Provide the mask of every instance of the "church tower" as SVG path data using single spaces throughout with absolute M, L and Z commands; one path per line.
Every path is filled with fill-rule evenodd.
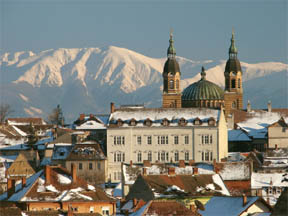
M 229 58 L 226 64 L 224 75 L 225 77 L 225 89 L 224 98 L 225 108 L 225 112 L 226 118 L 233 110 L 237 109 L 238 110 L 243 108 L 243 99 L 242 78 L 242 71 L 241 67 L 240 62 L 237 57 L 237 49 L 235 45 L 234 34 L 234 30 L 232 33 L 231 44 L 229 50 Z
M 167 52 L 167 60 L 164 66 L 163 77 L 163 90 L 162 101 L 163 99 L 162 107 L 165 108 L 181 108 L 181 98 L 180 81 L 181 77 L 180 68 L 178 62 L 177 62 L 175 57 L 176 55 L 176 51 L 174 47 L 174 44 L 172 32 L 170 32 L 170 36 L 169 45 Z

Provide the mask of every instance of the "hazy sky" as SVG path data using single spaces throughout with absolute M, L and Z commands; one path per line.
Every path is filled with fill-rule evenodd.
M 208 59 L 217 60 L 227 58 L 232 29 L 234 26 L 237 46 L 240 60 L 252 63 L 263 61 L 279 61 L 286 62 L 288 46 L 287 35 L 287 15 L 288 9 L 286 0 L 193 0 L 104 0 L 50 0 L 1 0 L 0 25 L 1 48 L 4 52 L 9 51 L 31 50 L 38 51 L 46 49 L 62 47 L 66 48 L 99 47 L 111 45 L 123 47 L 134 50 L 148 56 L 155 57 L 165 57 L 168 44 L 170 27 L 174 29 L 174 36 L 177 55 L 196 60 L 204 60 Z

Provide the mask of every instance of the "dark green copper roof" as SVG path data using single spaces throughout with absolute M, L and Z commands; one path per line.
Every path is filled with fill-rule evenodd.
M 232 32 L 231 44 L 229 50 L 229 54 L 231 54 L 232 53 L 237 54 L 237 49 L 235 45 L 234 33 L 234 29 Z
M 201 80 L 190 85 L 186 88 L 184 90 L 182 94 L 182 100 L 223 100 L 224 96 L 224 91 L 217 85 L 211 82 L 206 80 L 206 74 L 204 69 L 202 66 L 201 79 Z
M 177 73 L 175 72 L 180 72 L 180 68 L 178 62 L 177 62 L 175 57 L 176 53 L 174 46 L 173 36 L 171 32 L 170 34 L 169 47 L 168 46 L 167 55 L 168 58 L 166 62 L 165 62 L 163 74 L 167 74 L 170 73 L 174 75 Z

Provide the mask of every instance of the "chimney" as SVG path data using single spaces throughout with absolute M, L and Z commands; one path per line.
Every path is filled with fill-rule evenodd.
M 278 146 L 279 145 L 275 144 L 275 150 L 278 150 Z
M 144 160 L 143 162 L 143 166 L 146 167 L 151 167 L 151 162 L 148 160 Z
M 181 168 L 185 168 L 186 166 L 185 165 L 185 161 L 183 160 L 179 160 L 179 167 Z
M 7 198 L 10 198 L 15 192 L 15 179 L 10 179 L 10 177 L 7 181 Z
M 252 111 L 250 101 L 248 99 L 247 106 L 247 112 L 251 112 Z
M 134 165 L 133 164 L 133 161 L 131 159 L 130 161 L 130 166 Z
M 73 162 L 72 164 L 71 169 L 72 178 L 72 182 L 75 183 L 76 183 L 77 179 L 77 173 L 76 166 Z
M 267 201 L 266 201 L 269 206 L 270 204 L 270 199 L 268 195 L 267 197 Z
M 115 111 L 115 106 L 113 102 L 111 102 L 110 107 L 110 113 L 114 113 Z
M 196 175 L 198 174 L 198 167 L 193 167 L 193 174 Z
M 193 166 L 195 163 L 195 161 L 193 160 L 189 160 L 189 166 Z
M 247 196 L 244 194 L 242 195 L 243 199 L 243 208 L 247 203 Z
M 70 204 L 68 204 L 68 209 L 67 216 L 73 216 L 72 205 Z
M 82 121 L 85 119 L 85 114 L 81 113 L 83 114 L 80 114 L 79 120 Z
M 175 175 L 175 167 L 168 167 L 168 175 Z
M 143 171 L 143 175 L 146 176 L 147 174 L 147 170 L 144 166 Z
M 91 114 L 89 116 L 90 119 L 94 118 L 94 116 L 95 115 Z
M 50 184 L 51 182 L 51 167 L 48 165 L 46 165 L 45 170 L 45 178 L 46 184 Z
M 267 108 L 268 112 L 271 112 L 272 110 L 272 106 L 271 101 L 268 101 Z
M 22 187 L 23 189 L 26 185 L 26 177 L 24 177 L 26 176 L 22 177 Z

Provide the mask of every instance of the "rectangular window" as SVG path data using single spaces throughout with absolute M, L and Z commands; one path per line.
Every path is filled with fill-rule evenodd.
M 89 170 L 92 170 L 93 168 L 93 164 L 91 163 L 89 163 Z
M 137 136 L 137 144 L 141 145 L 141 136 Z
M 205 152 L 205 161 L 209 161 L 209 152 Z
M 152 137 L 151 136 L 147 136 L 147 144 L 151 145 L 152 143 Z
M 120 145 L 121 143 L 121 136 L 117 136 L 117 144 Z
M 117 178 L 118 176 L 118 180 L 121 180 L 122 175 L 121 177 L 121 172 L 118 172 L 117 176 L 118 174 Z
M 161 136 L 161 144 L 165 144 L 165 136 Z
M 121 162 L 121 153 L 118 152 L 117 155 L 117 162 Z
M 202 161 L 204 161 L 204 152 L 202 152 Z
M 178 136 L 174 136 L 174 144 L 179 144 L 179 137 Z
M 116 139 L 118 138 L 115 136 L 114 137 L 114 145 L 118 144 L 117 143 Z
M 213 154 L 214 153 L 210 152 L 210 161 L 214 160 L 213 159 Z
M 166 161 L 169 161 L 169 154 L 170 153 L 166 152 Z
M 187 134 L 184 138 L 184 140 L 185 144 L 189 144 L 189 136 Z
M 210 143 L 211 145 L 213 141 L 212 136 L 211 134 L 210 136 Z
M 166 136 L 166 138 L 165 141 L 166 139 L 166 144 L 168 144 L 168 136 Z
M 161 152 L 161 161 L 165 161 L 165 152 Z
M 159 145 L 160 143 L 160 136 L 157 137 L 158 143 Z
M 158 152 L 158 161 L 160 161 L 160 152 Z
M 122 145 L 125 145 L 125 138 L 126 137 L 122 136 Z
M 79 163 L 79 170 L 82 170 L 83 166 L 82 168 L 82 163 Z
M 99 171 L 101 168 L 101 163 L 99 161 L 98 164 L 97 163 L 98 166 Z
M 125 153 L 122 153 L 122 162 L 125 162 Z
M 188 161 L 189 159 L 189 152 L 185 152 L 185 161 Z
M 174 153 L 176 154 L 173 156 L 175 156 L 174 159 L 175 161 L 179 161 L 179 152 L 178 151 Z
M 209 135 L 205 135 L 205 144 L 208 144 L 209 142 Z
M 202 138 L 202 142 L 200 143 L 204 144 L 204 135 L 202 135 L 201 138 Z
M 150 161 L 151 163 L 152 159 L 152 152 L 150 152 L 152 151 L 148 152 L 148 161 Z
M 137 157 L 137 161 L 140 162 L 142 161 L 142 153 L 140 152 L 138 152 Z

